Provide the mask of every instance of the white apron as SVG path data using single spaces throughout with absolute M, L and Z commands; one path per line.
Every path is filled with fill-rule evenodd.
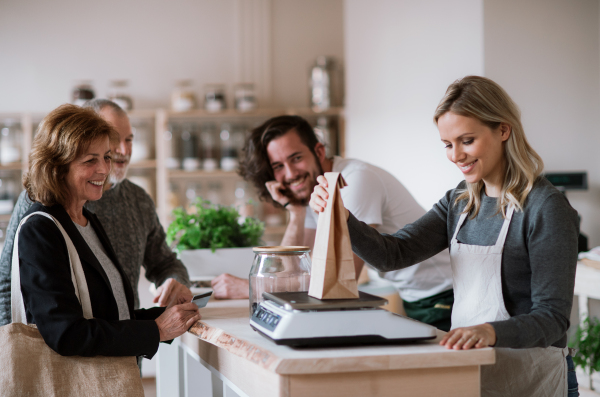
M 452 312 L 452 329 L 476 325 L 488 322 L 506 320 L 511 317 L 505 308 L 502 291 L 501 266 L 503 248 L 514 210 L 512 205 L 508 210 L 496 244 L 492 246 L 478 246 L 458 243 L 457 235 L 466 218 L 466 213 L 462 213 L 451 241 L 450 252 L 455 300 Z M 481 367 L 481 396 L 486 397 L 491 396 L 506 397 L 510 396 L 521 397 L 563 397 L 567 396 L 567 368 L 566 359 L 568 348 L 547 347 L 522 349 L 496 348 L 496 364 Z

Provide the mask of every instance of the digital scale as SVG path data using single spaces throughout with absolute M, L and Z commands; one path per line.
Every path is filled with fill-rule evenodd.
M 277 344 L 296 347 L 337 346 L 385 344 L 397 344 L 436 338 L 438 330 L 434 327 L 385 310 L 380 307 L 386 304 L 388 300 L 359 291 L 359 299 L 339 299 L 321 300 L 309 296 L 307 292 L 291 292 L 269 293 L 265 292 L 262 297 L 266 300 L 259 304 L 250 319 L 250 324 L 253 329 Z

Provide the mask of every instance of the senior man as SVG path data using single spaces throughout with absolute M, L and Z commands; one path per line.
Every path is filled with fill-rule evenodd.
M 118 145 L 112 148 L 112 166 L 110 181 L 100 200 L 86 203 L 85 207 L 97 215 L 105 230 L 120 262 L 132 286 L 135 296 L 135 309 L 139 308 L 138 284 L 141 267 L 145 268 L 146 278 L 158 286 L 157 295 L 153 301 L 161 306 L 167 306 L 172 303 L 182 303 L 191 300 L 192 295 L 189 289 L 189 277 L 186 269 L 166 243 L 164 231 L 158 219 L 153 201 L 143 189 L 126 179 L 126 175 L 132 151 L 133 134 L 127 114 L 115 103 L 107 100 L 97 99 L 89 102 L 84 106 L 94 109 L 98 114 L 112 125 L 119 135 Z M 15 233 L 21 218 L 33 204 L 24 190 L 19 197 L 9 222 L 4 246 L 0 259 L 0 325 L 11 323 L 11 264 Z
M 338 157 L 326 158 L 324 145 L 318 141 L 313 129 L 306 120 L 297 116 L 281 116 L 269 120 L 253 130 L 246 145 L 246 155 L 240 166 L 240 175 L 254 184 L 262 199 L 272 201 L 289 211 L 289 221 L 281 245 L 305 245 L 313 248 L 316 232 L 318 214 L 306 209 L 318 177 L 325 172 L 340 172 L 349 185 L 340 191 L 345 206 L 360 220 L 375 228 L 382 233 L 393 233 L 424 215 L 425 211 L 398 180 L 382 169 L 361 161 Z M 448 252 L 444 251 L 432 258 L 405 269 L 379 274 L 382 278 L 390 280 L 399 291 L 408 316 L 448 331 L 450 327 L 451 308 L 453 303 L 452 276 Z M 248 281 L 224 274 L 212 281 L 216 297 L 248 298 Z M 357 277 L 361 272 L 364 262 L 354 254 L 354 261 Z

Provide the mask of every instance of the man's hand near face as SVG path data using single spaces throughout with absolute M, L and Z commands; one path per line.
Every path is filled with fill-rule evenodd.
M 236 277 L 226 273 L 217 277 L 210 282 L 213 289 L 215 298 L 220 299 L 249 299 L 249 284 L 248 280 Z

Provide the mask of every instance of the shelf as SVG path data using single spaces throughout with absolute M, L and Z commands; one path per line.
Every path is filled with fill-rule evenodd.
M 155 169 L 157 165 L 157 163 L 155 159 L 151 159 L 147 160 L 143 160 L 132 163 L 130 163 L 129 168 L 132 169 Z
M 168 177 L 174 179 L 200 178 L 242 178 L 234 171 L 225 171 L 219 170 L 211 171 L 195 170 L 197 171 L 174 170 L 168 170 Z
M 0 165 L 0 171 L 3 170 L 22 170 L 24 166 L 22 163 L 18 162 L 14 163 L 11 163 L 3 165 Z
M 259 118 L 268 118 L 283 115 L 316 116 L 326 115 L 327 116 L 338 116 L 343 114 L 343 108 L 331 108 L 323 112 L 317 113 L 308 108 L 287 108 L 289 109 L 281 108 L 266 108 L 262 109 L 260 108 L 250 112 L 243 112 L 243 113 L 233 109 L 229 109 L 219 112 L 212 113 L 202 109 L 194 110 L 186 112 L 181 112 L 167 111 L 168 119 L 185 119 L 189 118 L 202 119 L 220 119 L 243 118 L 250 118 L 254 117 Z
M 0 222 L 8 222 L 10 220 L 11 216 L 11 214 L 0 214 Z
M 133 109 L 135 110 L 128 111 L 127 114 L 129 118 L 137 119 L 138 118 L 145 118 L 149 119 L 154 118 L 156 114 L 156 110 L 154 109 Z

